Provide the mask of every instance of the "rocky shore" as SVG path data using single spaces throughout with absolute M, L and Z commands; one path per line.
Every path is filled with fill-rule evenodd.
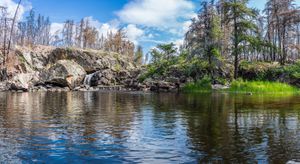
M 146 91 L 177 91 L 180 86 L 178 79 L 173 82 L 150 80 L 146 80 L 142 83 L 138 80 L 143 71 L 143 68 L 134 64 L 128 57 L 117 53 L 91 50 L 87 50 L 68 48 L 58 48 L 52 47 L 38 46 L 33 48 L 17 47 L 15 51 L 8 56 L 7 62 L 5 67 L 2 67 L 0 77 L 0 91 L 26 92 L 49 91 L 53 92 L 58 91 L 85 91 L 108 90 L 123 90 Z

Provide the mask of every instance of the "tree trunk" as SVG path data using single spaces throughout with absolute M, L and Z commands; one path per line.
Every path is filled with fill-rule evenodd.
M 10 34 L 8 45 L 7 54 L 8 56 L 10 49 L 11 43 L 14 27 L 14 26 L 16 19 L 17 15 L 21 2 L 21 0 L 19 0 L 19 2 L 15 12 L 14 17 L 12 21 L 11 29 Z M 6 60 L 5 58 L 4 60 Z
M 238 77 L 238 69 L 239 63 L 238 59 L 239 61 L 238 56 L 238 32 L 237 34 L 238 29 L 237 25 L 236 10 L 234 6 L 233 10 L 234 14 L 234 79 L 237 79 Z M 236 0 L 233 2 L 236 3 Z

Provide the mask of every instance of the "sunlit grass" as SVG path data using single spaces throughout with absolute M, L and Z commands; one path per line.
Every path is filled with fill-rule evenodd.
M 185 92 L 208 92 L 212 91 L 211 82 L 210 78 L 204 77 L 204 78 L 195 82 L 186 84 L 183 88 L 182 90 Z
M 288 84 L 284 83 L 277 82 L 263 81 L 249 81 L 237 80 L 232 82 L 230 88 L 227 90 L 234 92 L 255 92 L 272 93 L 276 93 L 299 92 L 299 89 Z

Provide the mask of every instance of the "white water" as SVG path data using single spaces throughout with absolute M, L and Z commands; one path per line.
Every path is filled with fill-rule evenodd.
M 91 80 L 95 73 L 91 73 L 93 74 L 86 75 L 84 81 L 84 85 L 87 86 L 91 86 Z

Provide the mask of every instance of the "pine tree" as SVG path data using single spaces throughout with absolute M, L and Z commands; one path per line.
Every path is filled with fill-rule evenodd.
M 135 54 L 135 61 L 134 59 L 135 64 L 141 66 L 143 63 L 143 58 L 144 54 L 143 56 L 143 50 L 142 46 L 138 46 L 137 49 L 136 53 Z
M 255 46 L 255 42 L 257 42 L 257 37 L 250 34 L 256 33 L 257 31 L 257 27 L 255 23 L 252 22 L 256 18 L 257 14 L 253 9 L 247 7 L 248 0 L 228 0 L 224 2 L 224 6 L 226 22 L 233 25 L 232 43 L 233 42 L 232 52 L 234 59 L 234 77 L 235 79 L 239 76 L 238 75 L 239 62 L 241 54 L 247 47 L 249 43 L 251 46 Z

